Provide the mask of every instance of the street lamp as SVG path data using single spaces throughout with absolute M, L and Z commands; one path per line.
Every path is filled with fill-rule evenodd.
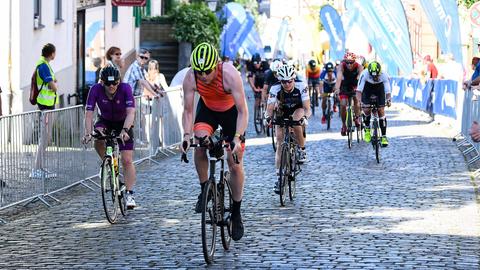
M 213 12 L 217 11 L 216 10 L 218 0 L 206 0 L 208 8 Z

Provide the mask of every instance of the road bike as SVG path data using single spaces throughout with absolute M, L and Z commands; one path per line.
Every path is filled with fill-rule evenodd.
M 333 110 L 332 108 L 334 101 L 332 101 L 333 95 L 333 93 L 327 93 L 329 94 L 325 94 L 323 98 L 326 98 L 326 108 L 325 115 L 327 127 L 327 130 L 330 130 L 331 125 L 331 121 L 333 117 Z
M 257 134 L 261 134 L 266 132 L 266 128 L 264 124 L 265 123 L 264 120 L 265 104 L 263 102 L 259 102 L 261 103 L 257 106 L 256 104 L 254 107 L 254 123 L 255 129 Z
M 104 135 L 96 130 L 92 135 L 92 137 L 98 140 L 105 140 L 106 151 L 101 164 L 100 181 L 101 179 L 101 191 L 103 207 L 107 220 L 112 224 L 114 224 L 118 218 L 119 212 L 125 217 L 127 213 L 126 198 L 126 186 L 120 180 L 119 166 L 120 162 L 120 153 L 118 144 L 119 136 L 112 130 L 107 130 Z
M 298 155 L 299 149 L 293 130 L 293 126 L 301 126 L 300 121 L 293 121 L 290 115 L 290 118 L 278 119 L 272 122 L 274 125 L 278 125 L 285 129 L 283 142 L 280 146 L 281 155 L 278 182 L 279 188 L 280 202 L 281 206 L 285 206 L 287 190 L 291 202 L 293 200 L 296 194 L 296 177 L 301 172 L 300 163 L 296 161 L 299 159 Z
M 312 115 L 315 115 L 315 110 L 317 106 L 318 108 L 318 100 L 319 96 L 318 93 L 317 88 L 313 87 L 310 87 L 309 93 L 310 97 L 310 104 L 312 112 Z
M 374 150 L 377 163 L 380 163 L 380 159 L 381 135 L 380 137 L 381 132 L 379 124 L 378 109 L 378 97 L 376 96 L 371 96 L 370 99 L 370 105 L 364 105 L 363 107 L 367 108 L 371 108 L 372 123 L 372 127 L 370 131 L 371 133 L 371 142 Z
M 194 148 L 199 147 L 208 149 L 209 161 L 209 178 L 202 191 L 201 231 L 202 237 L 202 247 L 204 258 L 207 264 L 212 264 L 214 256 L 217 231 L 217 227 L 220 227 L 222 245 L 225 250 L 229 249 L 231 240 L 232 226 L 231 216 L 232 212 L 233 200 L 230 179 L 230 172 L 225 169 L 226 156 L 224 148 L 230 147 L 233 149 L 232 143 L 225 142 L 226 138 L 222 136 L 220 128 L 213 135 L 208 137 L 198 138 L 199 143 L 189 145 Z M 216 179 L 216 164 L 220 161 L 220 173 Z M 181 159 L 183 162 L 188 163 L 187 155 L 183 153 Z M 235 154 L 233 156 L 234 162 L 238 164 L 239 162 Z M 186 143 L 185 141 L 182 148 L 186 149 Z

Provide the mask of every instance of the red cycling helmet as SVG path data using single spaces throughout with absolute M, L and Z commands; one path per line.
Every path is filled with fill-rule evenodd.
M 355 54 L 351 52 L 346 52 L 348 53 L 345 53 L 343 60 L 348 61 L 354 61 L 356 60 L 356 56 Z

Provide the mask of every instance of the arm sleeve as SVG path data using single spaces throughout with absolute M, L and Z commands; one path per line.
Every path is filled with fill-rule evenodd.
M 42 64 L 38 66 L 38 73 L 40 77 L 44 82 L 44 83 L 48 83 L 53 80 L 52 74 L 51 74 L 50 70 L 46 64 Z
M 135 100 L 134 100 L 132 88 L 127 83 L 125 91 L 126 93 L 126 99 L 125 97 L 126 107 L 129 108 L 135 108 Z
M 364 73 L 366 72 L 362 72 L 360 76 L 360 79 L 359 79 L 356 91 L 361 92 L 362 92 L 365 86 L 365 82 L 366 80 L 367 74 Z
M 320 80 L 324 81 L 322 80 L 324 80 L 327 73 L 326 70 L 322 70 L 321 74 L 320 75 Z
M 267 104 L 273 104 L 277 101 L 278 87 L 271 87 L 270 90 L 267 102 Z
M 301 96 L 302 102 L 305 101 L 310 100 L 310 98 L 308 94 L 308 86 L 306 84 L 302 83 L 299 88 L 300 92 L 301 92 Z
M 97 97 L 96 93 L 98 88 L 97 84 L 96 84 L 91 87 L 89 92 L 88 94 L 86 106 L 86 110 L 90 111 L 94 111 Z
M 391 93 L 391 88 L 389 80 L 389 78 L 388 74 L 384 73 L 382 73 L 382 78 L 383 76 L 382 81 L 383 81 L 385 94 Z

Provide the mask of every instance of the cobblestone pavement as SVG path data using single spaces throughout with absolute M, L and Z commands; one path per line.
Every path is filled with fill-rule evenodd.
M 388 110 L 390 146 L 382 150 L 382 162 L 376 163 L 372 147 L 364 143 L 354 145 L 350 151 L 347 147 L 346 138 L 339 135 L 339 119 L 335 117 L 333 131 L 328 132 L 319 123 L 318 115 L 309 121 L 307 149 L 309 162 L 303 166 L 297 184 L 297 197 L 285 207 L 280 207 L 278 197 L 272 190 L 274 179 L 273 152 L 269 139 L 254 136 L 250 125 L 245 164 L 247 179 L 242 209 L 246 231 L 243 239 L 233 243 L 229 251 L 224 251 L 218 242 L 213 269 L 237 268 L 374 269 L 480 269 L 480 234 L 477 191 L 470 179 L 463 157 L 439 126 L 428 122 L 428 117 L 403 105 L 397 105 Z M 65 201 L 48 210 L 14 220 L 0 227 L 0 269 L 135 269 L 200 268 L 206 267 L 201 250 L 200 216 L 193 211 L 199 189 L 193 164 L 181 164 L 179 154 L 161 161 L 160 165 L 144 163 L 138 173 L 137 200 L 139 207 L 115 225 L 108 224 L 104 218 L 99 192 L 88 191 Z

